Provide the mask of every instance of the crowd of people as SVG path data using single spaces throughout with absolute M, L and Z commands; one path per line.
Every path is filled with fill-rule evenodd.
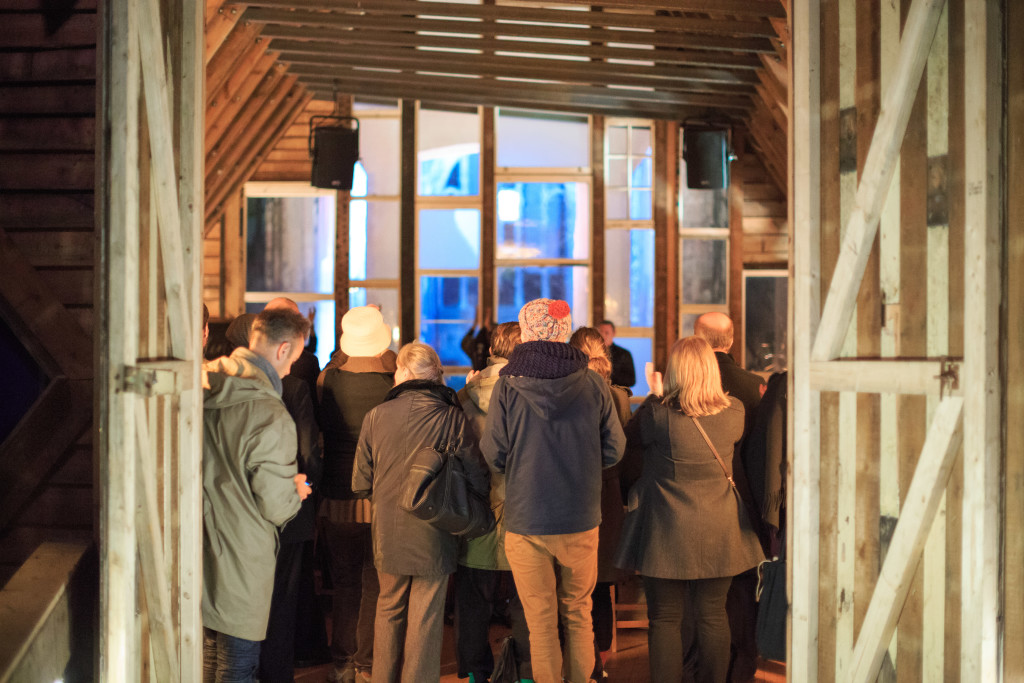
M 502 651 L 515 662 L 513 680 L 525 683 L 584 683 L 603 680 L 614 627 L 611 587 L 630 574 L 641 576 L 649 617 L 650 681 L 751 681 L 757 669 L 754 625 L 756 566 L 777 546 L 781 501 L 779 465 L 752 452 L 752 443 L 765 450 L 765 437 L 753 438 L 764 382 L 731 361 L 732 322 L 721 312 L 700 316 L 693 335 L 675 342 L 663 374 L 648 372 L 651 393 L 633 412 L 628 387 L 636 382 L 629 352 L 615 345 L 612 322 L 573 330 L 570 309 L 565 301 L 538 299 L 525 304 L 514 322 L 479 322 L 463 341 L 474 366 L 460 392 L 448 388 L 436 350 L 418 341 L 391 352 L 391 330 L 373 305 L 353 308 L 342 317 L 339 347 L 322 371 L 305 346 L 311 326 L 293 301 L 275 298 L 260 314 L 238 316 L 226 330 L 234 351 L 204 365 L 204 681 L 293 681 L 295 663 L 329 651 L 314 589 L 314 537 L 332 595 L 329 650 L 331 682 L 420 683 L 439 680 L 446 599 L 451 594 L 458 676 L 474 683 L 490 682 L 498 669 L 488 629 L 497 609 L 506 614 L 512 629 Z M 471 492 L 488 500 L 496 522 L 492 531 L 470 541 L 441 530 L 399 507 L 412 455 L 453 435 L 459 435 L 452 453 Z

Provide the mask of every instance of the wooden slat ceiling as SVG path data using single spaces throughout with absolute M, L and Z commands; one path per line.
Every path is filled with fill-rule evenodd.
M 304 95 L 331 102 L 341 95 L 378 99 L 417 99 L 428 105 L 492 106 L 616 116 L 724 123 L 744 122 L 750 130 L 750 140 L 780 188 L 785 188 L 788 72 L 787 0 L 604 0 L 597 4 L 582 0 L 482 0 L 476 3 L 438 0 L 253 0 L 239 5 L 207 0 L 208 96 L 207 182 L 218 186 L 220 197 L 256 162 L 257 153 L 226 165 L 221 160 L 240 139 L 263 95 L 285 96 L 272 86 L 286 74 L 300 90 L 288 91 L 289 100 Z

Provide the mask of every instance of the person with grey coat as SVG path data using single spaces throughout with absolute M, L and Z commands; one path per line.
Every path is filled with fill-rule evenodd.
M 710 345 L 699 337 L 690 337 L 676 342 L 670 354 L 662 395 L 650 396 L 626 426 L 627 446 L 623 478 L 631 484 L 627 516 L 617 558 L 618 567 L 637 571 L 643 578 L 650 624 L 648 635 L 651 679 L 668 683 L 683 681 L 684 657 L 694 643 L 696 651 L 696 681 L 725 683 L 730 659 L 730 630 L 726 612 L 726 598 L 733 576 L 754 567 L 764 559 L 760 544 L 732 482 L 733 456 L 743 434 L 744 412 L 742 404 L 722 391 L 718 365 Z

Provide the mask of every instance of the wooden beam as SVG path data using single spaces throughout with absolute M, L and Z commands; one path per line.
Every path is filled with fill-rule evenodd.
M 416 299 L 417 285 L 415 281 L 416 263 L 415 247 L 417 218 L 416 208 L 417 186 L 417 105 L 415 101 L 406 99 L 401 101 L 401 190 L 400 213 L 400 286 L 399 298 L 401 309 L 400 321 L 401 331 L 401 343 L 406 344 L 416 338 L 418 329 L 416 318 L 417 303 Z
M 858 187 L 855 207 L 848 222 L 841 252 L 821 317 L 820 334 L 814 341 L 813 358 L 820 361 L 836 358 L 839 354 L 855 308 L 857 291 L 871 253 L 881 211 L 887 194 L 914 99 L 927 59 L 929 47 L 934 37 L 944 0 L 914 0 L 904 28 L 900 49 L 900 56 L 889 87 L 884 96 L 879 117 Z
M 847 359 L 832 361 L 811 361 L 809 382 L 815 391 L 845 391 L 861 393 L 886 393 L 910 395 L 963 396 L 963 389 L 960 380 L 962 369 L 962 359 L 943 359 L 911 360 L 899 358 L 881 360 L 863 360 Z
M 603 116 L 595 116 L 591 118 L 590 133 L 591 207 L 591 257 L 593 266 L 591 270 L 591 325 L 596 327 L 598 323 L 606 318 L 604 305 L 605 295 L 606 245 L 605 210 L 605 120 Z
M 764 16 L 785 18 L 786 10 L 772 2 L 765 2 L 761 0 L 600 0 L 559 0 L 559 4 L 590 6 L 597 4 L 606 9 L 625 9 L 633 11 L 639 8 L 654 10 L 667 10 L 683 12 L 734 14 L 741 16 Z M 530 3 L 548 5 L 550 0 L 520 0 L 519 4 L 526 4 Z
M 205 28 L 205 62 L 207 66 L 212 58 L 219 50 L 242 16 L 242 5 L 223 4 L 214 13 L 207 17 Z
M 206 107 L 205 138 L 204 151 L 207 155 L 220 144 L 230 127 L 234 125 L 236 119 L 244 108 L 256 105 L 283 77 L 284 69 L 279 65 L 275 65 L 275 55 L 264 54 L 260 49 L 259 60 L 247 70 L 238 72 L 234 75 L 241 80 L 231 88 L 226 88 Z
M 755 72 L 697 67 L 642 65 L 540 58 L 527 59 L 511 55 L 473 55 L 471 60 L 465 52 L 426 50 L 407 47 L 381 47 L 368 56 L 365 46 L 278 39 L 271 42 L 271 48 L 280 51 L 280 60 L 287 63 L 329 66 L 405 69 L 434 74 L 454 74 L 570 81 L 594 84 L 660 88 L 670 90 L 691 90 L 727 93 L 749 93 L 759 81 Z
M 768 38 L 749 37 L 743 38 L 677 31 L 655 32 L 533 24 L 506 24 L 507 30 L 500 30 L 499 35 L 512 38 L 523 38 L 566 40 L 674 48 L 752 53 L 773 52 L 774 48 Z M 480 22 L 402 17 L 381 17 L 366 15 L 278 10 L 253 7 L 245 11 L 245 19 L 261 23 L 307 27 L 346 29 L 357 32 L 363 30 L 392 32 L 393 44 L 417 44 L 417 31 L 445 34 L 479 35 Z
M 679 296 L 678 244 L 679 240 L 677 207 L 679 164 L 679 122 L 657 121 L 653 125 L 652 136 L 654 150 L 653 219 L 655 234 L 655 291 L 660 294 L 655 298 L 654 311 L 655 336 L 653 342 L 653 359 L 657 368 L 664 368 L 667 362 L 669 350 L 679 335 Z
M 819 328 L 821 215 L 821 8 L 818 0 L 794 0 L 791 18 L 792 33 L 803 37 L 792 53 L 790 140 L 789 171 L 790 184 L 789 223 L 794 233 L 791 253 L 793 313 L 790 332 L 793 369 L 788 381 L 794 409 L 789 412 L 790 460 L 793 464 L 787 485 L 791 492 L 791 504 L 787 506 L 788 584 L 791 603 L 788 625 L 787 676 L 796 681 L 818 681 L 819 596 L 821 447 L 820 432 L 820 394 L 813 390 L 806 376 L 811 360 L 811 342 Z
M 491 107 L 482 107 L 480 111 L 481 128 L 480 179 L 480 197 L 481 243 L 480 263 L 481 271 L 478 296 L 478 304 L 482 311 L 490 311 L 490 317 L 484 320 L 497 321 L 497 305 L 495 293 L 495 250 L 497 218 L 495 173 L 496 161 L 496 125 L 497 111 Z
M 258 52 L 260 47 L 265 48 L 266 41 L 259 36 L 261 26 L 252 22 L 244 21 L 236 25 L 216 54 L 211 57 L 206 68 L 206 101 L 209 102 L 215 98 L 230 76 L 241 69 L 240 65 L 243 61 L 252 61 L 251 54 L 254 50 Z
M 964 182 L 966 190 L 964 329 L 971 331 L 964 348 L 964 474 L 961 642 L 961 680 L 1000 680 L 1002 635 L 1000 599 L 1000 563 L 1001 507 L 1001 438 L 1000 307 L 1003 278 L 1002 246 L 1004 157 L 1003 98 L 1004 50 L 1003 37 L 1004 2 L 989 0 L 964 5 L 964 61 L 965 139 Z
M 313 11 L 352 12 L 361 15 L 389 17 L 444 17 L 448 19 L 495 22 L 491 25 L 496 30 L 518 30 L 527 35 L 539 24 L 581 25 L 593 27 L 627 28 L 654 31 L 708 33 L 735 36 L 776 37 L 775 30 L 769 21 L 762 19 L 712 19 L 640 12 L 571 11 L 545 8 L 487 4 L 466 4 L 446 2 L 435 2 L 425 5 L 415 0 L 376 0 L 371 4 L 356 0 L 251 0 L 247 6 Z M 458 27 L 459 23 L 453 23 L 452 28 Z
M 518 40 L 503 37 L 460 35 L 417 35 L 398 40 L 393 32 L 362 29 L 358 31 L 334 28 L 300 27 L 288 25 L 266 24 L 261 32 L 264 37 L 336 45 L 362 45 L 383 46 L 387 48 L 410 47 L 469 51 L 473 53 L 481 51 L 487 54 L 499 53 L 530 56 L 536 55 L 545 56 L 586 57 L 595 60 L 619 59 L 662 64 L 737 70 L 756 70 L 763 66 L 756 54 L 748 54 L 698 50 L 634 48 L 616 45 L 566 44 L 562 43 Z
M 950 474 L 963 437 L 961 426 L 964 398 L 948 396 L 940 402 L 923 448 L 902 510 L 854 649 L 850 680 L 856 682 L 875 681 L 909 590 L 912 578 L 920 560 L 923 547 Z

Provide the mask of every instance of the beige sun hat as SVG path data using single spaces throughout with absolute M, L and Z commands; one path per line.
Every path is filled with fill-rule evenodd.
M 340 350 L 350 357 L 373 357 L 385 351 L 391 343 L 391 329 L 383 320 L 382 314 L 376 307 L 368 306 L 351 308 L 343 317 L 341 322 L 342 332 L 340 343 Z

